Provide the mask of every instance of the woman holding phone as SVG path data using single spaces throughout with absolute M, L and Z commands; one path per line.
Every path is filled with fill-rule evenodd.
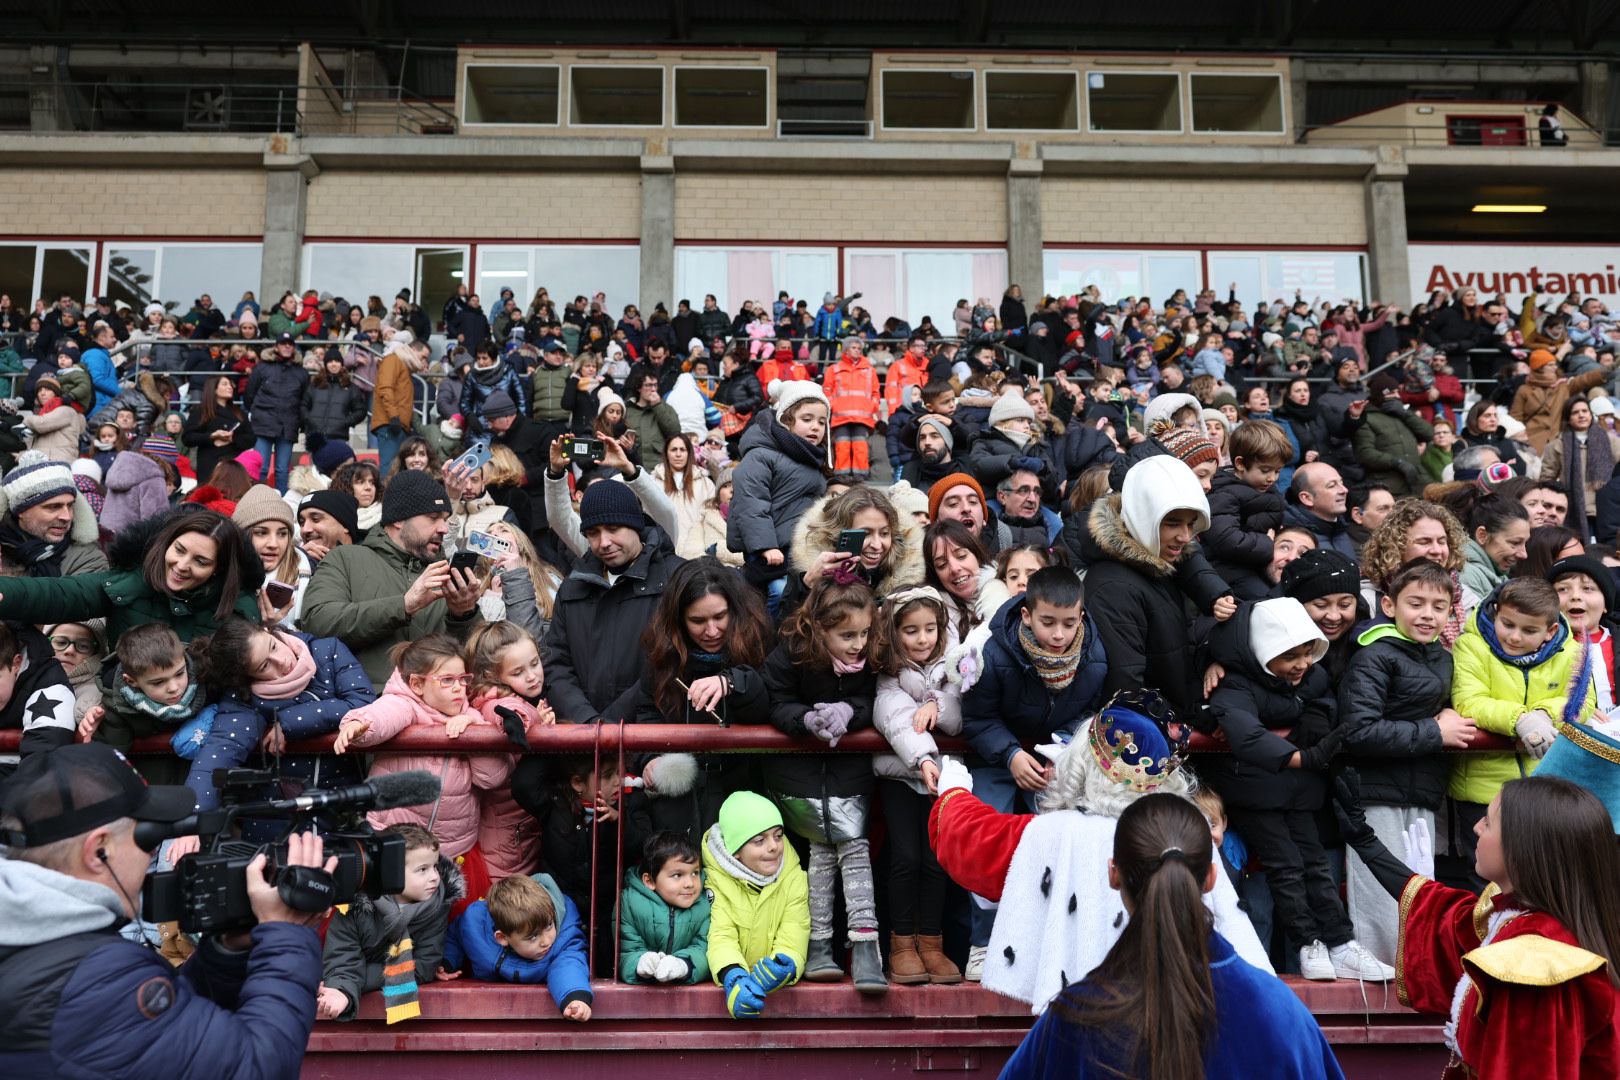
M 201 401 L 190 409 L 182 430 L 182 442 L 196 451 L 196 472 L 199 477 L 209 477 L 220 462 L 232 460 L 239 454 L 254 447 L 255 435 L 244 411 L 235 400 L 235 380 L 224 376 L 212 376 L 204 382 Z
M 295 522 L 291 506 L 268 486 L 260 484 L 252 486 L 238 501 L 231 518 L 246 535 L 249 543 L 263 566 L 266 581 L 259 595 L 259 606 L 263 623 L 294 630 L 312 568 L 309 560 L 294 542 Z
M 841 576 L 855 576 L 870 586 L 879 601 L 890 592 L 922 584 L 925 572 L 922 550 L 922 532 L 911 515 L 901 515 L 886 495 L 874 488 L 858 486 L 815 502 L 798 522 L 791 550 L 795 573 L 788 576 L 779 611 L 783 619 L 797 609 L 818 579 Z

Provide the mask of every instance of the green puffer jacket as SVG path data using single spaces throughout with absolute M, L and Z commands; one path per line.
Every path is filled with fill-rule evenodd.
M 306 589 L 298 628 L 316 637 L 338 637 L 355 653 L 379 693 L 393 672 L 388 653 L 396 643 L 445 632 L 461 641 L 479 620 L 476 606 L 468 616 L 450 615 L 446 600 L 437 600 L 412 616 L 405 612 L 404 594 L 429 565 L 395 545 L 381 525 L 370 530 L 363 544 L 338 547 L 319 563 Z
M 627 402 L 625 408 L 625 420 L 628 428 L 635 431 L 642 461 L 652 468 L 661 462 L 667 440 L 680 432 L 681 428 L 679 417 L 671 406 L 662 402 L 649 408 Z
M 219 585 L 212 583 L 176 596 L 152 590 L 140 569 L 133 569 L 50 578 L 9 578 L 0 583 L 0 618 L 36 624 L 83 621 L 93 618 L 105 618 L 108 641 L 117 641 L 129 628 L 160 621 L 171 626 L 184 643 L 211 633 L 219 626 L 214 614 L 221 595 Z M 255 621 L 261 617 L 255 592 L 243 590 L 234 606 L 235 612 Z
M 706 981 L 708 976 L 707 950 L 711 903 L 709 891 L 704 888 L 691 908 L 683 909 L 673 908 L 642 880 L 638 869 L 630 869 L 625 876 L 625 885 L 621 895 L 620 977 L 627 983 L 653 983 L 636 975 L 637 964 L 643 954 L 654 951 L 686 960 L 690 968 L 682 984 L 693 985 Z
M 533 370 L 531 383 L 532 387 L 531 415 L 533 419 L 552 423 L 565 422 L 571 418 L 570 410 L 563 405 L 563 396 L 566 390 L 569 377 L 574 373 L 568 364 L 551 367 L 542 362 Z

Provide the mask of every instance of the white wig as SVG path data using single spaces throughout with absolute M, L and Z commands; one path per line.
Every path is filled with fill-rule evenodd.
M 1092 718 L 1083 722 L 1055 763 L 1055 777 L 1038 798 L 1038 809 L 1042 812 L 1073 810 L 1117 819 L 1125 809 L 1147 792 L 1134 790 L 1110 778 L 1102 769 L 1090 747 Z M 1162 780 L 1154 792 L 1172 794 L 1191 799 L 1197 790 L 1196 779 L 1183 767 L 1178 767 Z

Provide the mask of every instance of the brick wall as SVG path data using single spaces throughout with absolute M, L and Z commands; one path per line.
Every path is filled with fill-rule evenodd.
M 635 238 L 640 232 L 640 182 L 637 174 L 606 172 L 418 172 L 393 168 L 362 172 L 323 172 L 310 183 L 306 219 L 306 236 L 535 238 Z
M 124 167 L 114 158 L 97 167 L 0 168 L 0 202 L 11 228 L 36 233 L 82 234 L 87 226 L 104 235 L 193 236 L 261 236 L 264 229 L 265 178 L 261 169 L 156 168 Z
M 1005 243 L 1007 238 L 1007 203 L 1003 177 L 891 175 L 842 175 L 833 164 L 824 174 L 808 175 L 676 172 L 676 240 L 687 241 L 759 240 Z
M 1043 221 L 1046 243 L 1182 243 L 1190 247 L 1208 244 L 1266 245 L 1366 244 L 1367 236 L 1362 185 L 1359 181 L 1227 179 L 1048 177 L 1042 179 Z

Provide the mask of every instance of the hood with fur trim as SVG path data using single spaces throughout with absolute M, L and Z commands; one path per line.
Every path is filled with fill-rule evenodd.
M 1168 577 L 1174 574 L 1175 567 L 1135 540 L 1125 525 L 1121 513 L 1121 494 L 1112 494 L 1098 500 L 1092 505 L 1087 521 L 1091 543 L 1103 557 L 1125 563 L 1150 576 Z M 1088 557 L 1088 563 L 1096 561 Z
M 194 505 L 182 505 L 171 509 L 165 513 L 142 519 L 119 531 L 106 547 L 110 569 L 116 571 L 139 570 L 142 566 L 146 550 L 151 544 L 159 531 L 169 523 L 176 514 L 193 512 L 201 508 Z M 262 564 L 245 534 L 238 530 L 241 540 L 241 589 L 248 592 L 256 591 L 263 583 L 264 575 Z
M 887 563 L 879 568 L 877 592 L 881 595 L 903 588 L 923 584 L 925 573 L 922 549 L 923 534 L 913 517 L 896 509 L 899 527 L 892 537 L 893 544 Z M 802 515 L 794 530 L 791 555 L 795 570 L 802 575 L 813 565 L 818 555 L 835 549 L 840 531 L 828 511 L 832 496 L 822 496 Z

